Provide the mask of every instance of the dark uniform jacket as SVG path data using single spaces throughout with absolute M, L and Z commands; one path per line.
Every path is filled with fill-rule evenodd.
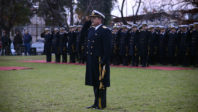
M 77 36 L 77 32 L 73 31 L 75 32 L 69 32 L 68 37 L 69 37 L 68 44 L 68 48 L 69 54 L 72 54 L 76 52 L 76 44 Z
M 138 40 L 137 38 L 138 44 L 138 51 L 140 56 L 147 55 L 148 51 L 148 47 L 149 33 L 148 31 L 140 31 L 138 34 Z
M 198 50 L 198 31 L 194 30 L 191 32 L 190 45 L 191 55 L 194 56 L 196 56 L 198 53 L 197 54 Z
M 68 40 L 67 35 L 66 33 L 60 33 L 60 41 L 59 39 L 60 45 L 60 53 L 63 54 L 67 52 L 67 44 Z
M 186 55 L 187 51 L 188 53 L 190 39 L 189 34 L 189 32 L 180 32 L 179 35 L 179 44 L 178 48 L 180 56 L 181 55 Z
M 120 32 L 119 34 L 120 38 L 119 47 L 119 54 L 122 56 L 126 56 L 128 53 L 129 42 L 128 33 L 126 32 Z
M 164 33 L 159 33 L 158 36 L 158 49 L 159 51 L 158 50 L 159 55 L 163 55 L 163 57 L 166 53 L 167 37 L 167 35 L 164 31 Z
M 99 79 L 99 63 L 102 65 L 106 65 L 106 72 L 103 80 L 102 80 L 105 87 L 109 87 L 110 85 L 110 69 L 109 65 L 111 49 L 111 37 L 112 39 L 111 31 L 107 28 L 105 26 L 101 25 L 96 31 L 94 27 L 91 27 L 89 30 L 87 41 L 86 52 L 87 57 L 86 70 L 85 84 L 88 85 L 92 86 L 96 86 L 98 87 L 100 82 Z M 101 62 L 99 62 L 99 57 L 101 57 Z
M 50 33 L 42 35 L 45 37 L 43 37 L 45 40 L 45 44 L 44 42 L 45 46 L 45 52 L 51 52 L 52 46 L 52 35 Z
M 175 32 L 176 33 L 171 33 L 171 31 L 168 35 L 168 44 L 167 42 L 168 46 L 168 55 L 170 56 L 174 56 L 177 45 L 177 39 L 178 41 L 177 37 L 177 33 Z
M 138 36 L 137 38 L 138 34 L 138 31 L 134 32 L 131 32 L 129 42 L 130 40 L 129 47 L 129 55 L 132 56 L 135 54 L 135 49 L 137 46 L 137 42 Z
M 53 35 L 54 40 L 55 44 L 54 42 L 55 47 L 54 45 L 55 51 L 56 54 L 60 54 L 61 52 L 61 48 L 60 43 L 61 45 L 60 36 L 59 32 L 58 32 Z

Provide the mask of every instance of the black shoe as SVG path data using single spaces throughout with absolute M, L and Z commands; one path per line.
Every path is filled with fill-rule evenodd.
M 105 109 L 106 107 L 99 108 L 97 105 L 94 109 L 101 110 Z
M 87 109 L 91 109 L 94 108 L 94 109 L 98 107 L 94 105 L 91 106 L 85 108 Z

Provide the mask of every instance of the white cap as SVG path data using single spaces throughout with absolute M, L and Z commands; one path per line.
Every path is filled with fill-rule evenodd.
M 137 27 L 139 26 L 135 24 L 134 25 L 133 23 L 132 28 Z
M 179 27 L 183 28 L 188 27 L 188 25 L 179 25 Z
M 49 31 L 49 28 L 46 28 L 43 30 L 48 31 Z
M 60 30 L 65 30 L 65 28 L 63 27 L 61 27 Z
M 93 10 L 90 16 L 92 17 L 95 16 L 101 16 L 104 20 L 105 18 L 105 16 L 100 12 L 96 10 Z
M 59 31 L 59 29 L 58 28 L 54 28 L 54 31 Z
M 198 22 L 194 22 L 193 25 L 198 25 Z
M 149 25 L 148 28 L 154 28 L 154 25 Z

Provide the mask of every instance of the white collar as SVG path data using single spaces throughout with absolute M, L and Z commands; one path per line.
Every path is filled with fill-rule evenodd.
M 96 30 L 103 24 L 99 24 L 99 25 L 95 27 L 95 31 Z

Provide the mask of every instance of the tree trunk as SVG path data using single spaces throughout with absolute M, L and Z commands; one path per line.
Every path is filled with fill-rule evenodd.
M 125 19 L 124 18 L 123 12 L 125 0 L 123 0 L 122 2 L 121 11 L 120 9 L 121 15 L 121 16 L 123 24 L 125 24 L 126 26 L 127 23 Z
M 73 25 L 74 21 L 73 14 L 74 16 L 73 7 L 73 0 L 71 0 L 70 9 L 70 15 L 71 13 L 70 18 L 70 25 Z
M 137 17 L 140 7 L 142 1 L 140 0 L 139 0 L 138 7 L 136 11 L 134 22 L 135 25 L 137 18 Z

